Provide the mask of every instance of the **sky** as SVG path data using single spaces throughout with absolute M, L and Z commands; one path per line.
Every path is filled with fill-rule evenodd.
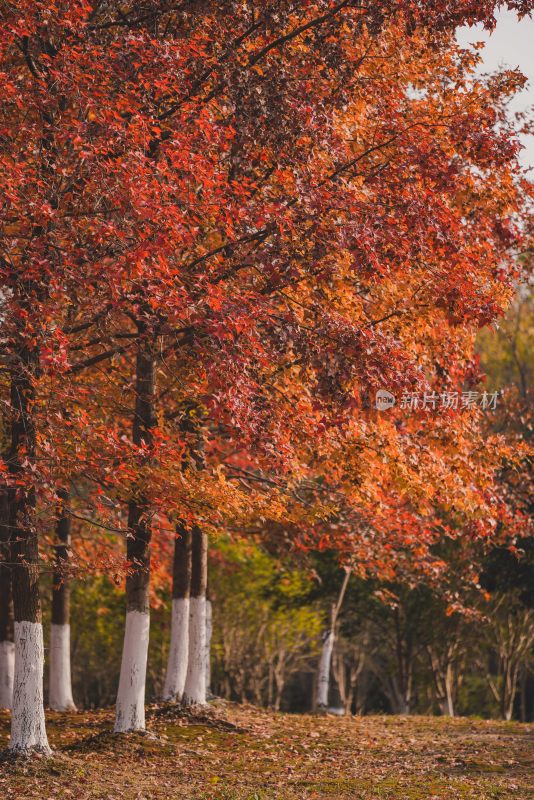
M 482 53 L 484 62 L 480 65 L 479 72 L 491 72 L 502 66 L 517 68 L 529 79 L 525 89 L 515 97 L 510 106 L 512 111 L 524 111 L 534 106 L 534 18 L 524 18 L 520 21 L 512 11 L 502 10 L 497 15 L 497 26 L 491 34 L 486 31 L 479 25 L 461 28 L 456 36 L 462 45 L 482 41 L 486 43 Z M 522 142 L 525 147 L 521 154 L 521 161 L 524 166 L 531 167 L 534 173 L 534 136 L 522 137 Z

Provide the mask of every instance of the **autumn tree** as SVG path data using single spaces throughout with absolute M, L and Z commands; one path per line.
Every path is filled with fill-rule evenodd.
M 49 704 L 52 709 L 59 711 L 76 710 L 72 694 L 70 643 L 70 578 L 68 571 L 71 543 L 71 518 L 69 514 L 69 492 L 64 489 L 58 492 L 60 502 L 58 507 L 56 533 L 57 540 L 55 544 L 55 567 L 53 575 L 50 645 Z

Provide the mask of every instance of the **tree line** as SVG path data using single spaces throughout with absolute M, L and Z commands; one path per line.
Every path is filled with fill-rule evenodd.
M 534 614 L 532 592 L 532 542 L 524 542 L 525 560 L 521 565 L 511 553 L 496 551 L 486 559 L 483 581 L 489 595 L 471 597 L 469 614 L 448 614 L 445 600 L 426 586 L 385 585 L 350 575 L 336 623 L 321 707 L 319 685 L 323 670 L 325 633 L 329 625 L 330 601 L 336 603 L 347 573 L 340 569 L 334 553 L 313 553 L 313 570 L 290 559 L 282 563 L 259 544 L 218 539 L 211 562 L 203 680 L 205 687 L 204 702 L 215 697 L 291 712 L 321 712 L 364 715 L 373 713 L 463 715 L 531 721 L 534 715 L 534 685 L 532 663 L 534 640 Z M 105 576 L 72 585 L 72 630 L 68 660 L 59 662 L 50 576 L 43 581 L 46 662 L 44 695 L 49 707 L 60 712 L 107 706 L 115 701 L 120 672 L 120 656 L 124 614 L 124 593 Z M 147 664 L 146 702 L 159 703 L 183 698 L 187 675 L 187 620 L 177 628 L 175 600 L 165 582 L 158 590 L 152 612 L 151 635 Z M 7 670 L 3 661 L 1 707 L 10 708 L 12 687 L 6 683 Z

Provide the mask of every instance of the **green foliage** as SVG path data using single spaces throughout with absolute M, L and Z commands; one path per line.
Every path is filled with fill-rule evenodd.
M 86 582 L 74 584 L 72 592 L 73 618 L 71 628 L 71 641 L 73 684 L 77 702 L 82 702 L 84 707 L 92 707 L 114 703 L 118 681 L 124 631 L 125 609 L 124 593 L 105 577 L 98 577 Z
M 506 316 L 496 330 L 485 328 L 480 332 L 477 344 L 481 365 L 487 376 L 489 390 L 496 391 L 508 386 L 517 386 L 524 393 L 532 386 L 534 378 L 534 300 L 532 290 L 527 287 L 521 287 Z
M 260 598 L 281 606 L 289 605 L 292 601 L 301 602 L 309 597 L 311 581 L 308 573 L 302 569 L 292 568 L 290 561 L 284 562 L 268 553 L 257 544 L 233 542 L 225 537 L 213 542 L 215 554 L 213 566 L 211 572 L 210 589 L 214 597 L 217 591 L 227 595 L 242 592 L 247 596 L 251 594 L 256 598 Z
M 313 660 L 317 657 L 322 626 L 322 614 L 318 605 L 307 602 L 309 580 L 304 572 L 287 568 L 280 570 L 276 560 L 256 545 L 233 544 L 224 540 L 216 544 L 217 557 L 210 578 L 211 593 L 214 601 L 214 636 L 212 645 L 214 686 L 217 692 L 231 698 L 280 707 L 284 689 L 289 678 L 298 670 L 306 672 L 313 669 Z

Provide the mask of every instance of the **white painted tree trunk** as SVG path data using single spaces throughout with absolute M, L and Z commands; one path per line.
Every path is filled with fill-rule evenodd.
M 11 739 L 9 749 L 15 752 L 26 752 L 34 750 L 48 754 L 51 752 L 46 735 L 43 696 L 43 680 L 44 658 L 43 631 L 41 623 L 25 621 L 15 621 L 14 626 L 15 652 L 14 681 L 12 711 Z
M 203 705 L 207 703 L 206 694 L 206 599 L 204 595 L 197 597 L 190 597 L 189 639 L 189 652 L 188 667 L 184 691 L 183 702 L 187 705 Z
M 149 613 L 132 610 L 127 612 L 119 685 L 116 706 L 115 732 L 125 732 L 145 729 L 145 694 L 146 672 L 149 636 L 150 617 Z
M 205 658 L 206 680 L 205 678 L 206 693 L 210 694 L 211 676 L 211 643 L 213 627 L 212 618 L 212 605 L 211 601 L 207 599 L 206 602 L 206 637 Z
M 332 656 L 335 639 L 336 621 L 341 608 L 351 574 L 351 568 L 345 567 L 345 574 L 340 589 L 337 601 L 332 607 L 331 612 L 331 620 L 330 627 L 324 639 L 318 671 L 315 704 L 317 710 L 323 710 L 328 708 L 328 700 L 330 680 L 330 672 Z
M 327 634 L 324 640 L 319 665 L 317 683 L 316 705 L 318 709 L 323 709 L 328 708 L 328 702 L 331 661 L 334 643 L 334 634 L 331 629 Z
M 174 700 L 181 701 L 183 696 L 188 666 L 190 598 L 173 598 L 172 603 L 171 634 L 171 640 L 164 688 L 162 698 L 166 700 Z
M 11 709 L 12 704 L 14 677 L 15 651 L 15 646 L 13 642 L 7 640 L 0 642 L 0 708 Z
M 49 704 L 51 709 L 58 711 L 76 710 L 72 694 L 70 648 L 70 624 L 51 624 L 50 647 L 49 695 Z

